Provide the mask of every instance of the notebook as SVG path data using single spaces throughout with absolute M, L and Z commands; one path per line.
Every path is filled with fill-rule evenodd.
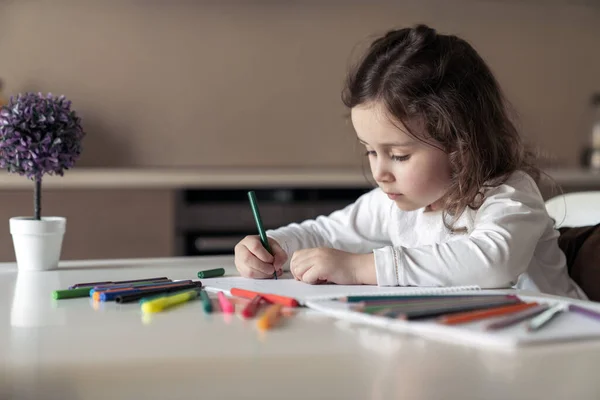
M 384 287 L 360 285 L 338 285 L 332 284 L 312 285 L 292 279 L 291 274 L 287 273 L 277 280 L 272 279 L 264 280 L 251 279 L 240 277 L 224 277 L 203 279 L 202 283 L 206 290 L 214 292 L 223 291 L 228 295 L 231 288 L 239 288 L 257 292 L 280 295 L 295 298 L 299 303 L 304 305 L 309 301 L 333 299 L 348 296 L 377 295 L 390 295 L 445 294 L 479 290 L 479 286 L 432 287 Z
M 443 325 L 431 320 L 397 320 L 363 313 L 351 310 L 349 304 L 337 301 L 327 300 L 307 301 L 306 306 L 336 318 L 361 324 L 365 324 L 446 342 L 456 342 L 471 345 L 489 347 L 501 350 L 513 350 L 525 346 L 588 339 L 600 339 L 600 321 L 579 314 L 568 312 L 563 312 L 542 329 L 531 333 L 526 330 L 527 322 L 522 322 L 514 326 L 499 330 L 491 331 L 483 329 L 486 325 L 502 317 L 491 318 L 480 321 L 457 325 Z M 554 304 L 559 303 L 567 304 L 573 302 L 590 309 L 600 312 L 600 305 L 589 302 L 574 301 L 564 298 L 559 299 L 545 296 L 528 296 L 519 295 L 522 301 Z
M 333 300 L 344 296 L 393 295 L 419 295 L 456 294 L 466 293 L 479 295 L 517 293 L 522 301 L 555 304 L 559 302 L 567 304 L 572 302 L 600 312 L 600 305 L 594 303 L 533 294 L 526 294 L 513 290 L 482 290 L 477 286 L 435 287 L 388 287 L 345 285 L 311 285 L 297 281 L 288 274 L 284 274 L 279 280 L 257 280 L 238 277 L 221 277 L 201 280 L 207 291 L 223 291 L 228 294 L 231 288 L 239 288 L 264 293 L 276 294 L 295 298 L 303 305 L 332 317 L 347 321 L 379 327 L 399 332 L 417 335 L 440 341 L 455 342 L 504 350 L 517 349 L 523 346 L 587 339 L 600 339 L 600 322 L 582 315 L 568 312 L 563 313 L 541 330 L 531 333 L 525 329 L 526 321 L 505 329 L 494 331 L 487 331 L 483 327 L 495 319 L 487 319 L 482 321 L 459 325 L 444 325 L 431 321 L 412 320 L 406 321 L 365 314 L 351 309 L 349 304 Z

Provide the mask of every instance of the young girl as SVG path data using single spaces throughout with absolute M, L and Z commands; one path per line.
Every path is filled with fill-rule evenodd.
M 365 146 L 373 177 L 379 186 L 345 208 L 334 213 L 267 232 L 274 257 L 265 250 L 257 236 L 247 236 L 235 246 L 235 263 L 242 276 L 254 278 L 272 278 L 274 271 L 281 276 L 283 265 L 289 260 L 290 269 L 295 278 L 307 283 L 364 284 L 386 286 L 443 286 L 478 285 L 483 288 L 515 287 L 583 299 L 585 294 L 568 276 L 565 257 L 557 243 L 558 232 L 554 228 L 536 183 L 538 174 L 509 117 L 499 85 L 485 62 L 467 42 L 455 36 L 438 34 L 431 28 L 421 25 L 413 28 L 392 31 L 373 42 L 362 60 L 348 78 L 342 98 L 351 111 L 351 118 L 359 141 Z

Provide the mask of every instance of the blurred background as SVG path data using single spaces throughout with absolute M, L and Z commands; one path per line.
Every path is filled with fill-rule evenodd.
M 468 40 L 489 64 L 517 112 L 522 135 L 540 150 L 542 165 L 563 191 L 600 189 L 600 177 L 589 164 L 596 110 L 591 100 L 600 87 L 600 1 L 553 0 L 448 0 L 296 1 L 122 0 L 118 1 L 58 0 L 0 0 L 0 78 L 4 98 L 27 90 L 65 94 L 82 117 L 85 130 L 84 151 L 75 169 L 58 180 L 50 180 L 44 189 L 42 214 L 68 217 L 62 259 L 165 256 L 227 253 L 242 235 L 256 233 L 245 192 L 257 188 L 267 228 L 329 212 L 349 203 L 372 186 L 364 176 L 356 139 L 339 95 L 349 66 L 374 37 L 392 29 L 423 23 Z M 1 172 L 0 187 L 0 261 L 15 260 L 7 222 L 11 216 L 32 214 L 31 181 Z M 558 189 L 543 191 L 548 198 Z

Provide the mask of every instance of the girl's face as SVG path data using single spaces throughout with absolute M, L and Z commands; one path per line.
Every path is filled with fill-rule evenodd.
M 410 211 L 426 207 L 427 210 L 439 210 L 439 202 L 450 184 L 451 170 L 448 155 L 441 150 L 416 139 L 409 135 L 405 127 L 399 122 L 391 122 L 384 107 L 379 103 L 372 103 L 355 107 L 351 111 L 351 118 L 359 140 L 366 148 L 373 177 L 378 185 L 401 210 Z

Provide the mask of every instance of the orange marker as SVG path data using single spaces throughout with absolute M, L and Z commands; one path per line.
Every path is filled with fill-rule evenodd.
M 459 313 L 438 318 L 438 322 L 448 325 L 452 325 L 466 323 L 497 316 L 518 312 L 538 305 L 538 303 L 522 303 L 506 306 L 499 307 L 483 310 L 474 311 Z
M 267 330 L 271 328 L 276 325 L 282 315 L 281 311 L 282 311 L 283 306 L 279 304 L 273 304 L 269 306 L 269 307 L 257 321 L 257 327 L 261 330 Z
M 260 296 L 270 303 L 277 304 L 288 307 L 298 307 L 299 305 L 298 301 L 294 298 L 288 297 L 272 294 L 261 293 L 237 288 L 232 288 L 230 291 L 231 295 L 246 298 L 252 299 L 256 296 Z
M 229 314 L 234 313 L 235 307 L 234 309 L 234 305 L 227 299 L 223 292 L 218 292 L 217 296 L 222 312 Z

